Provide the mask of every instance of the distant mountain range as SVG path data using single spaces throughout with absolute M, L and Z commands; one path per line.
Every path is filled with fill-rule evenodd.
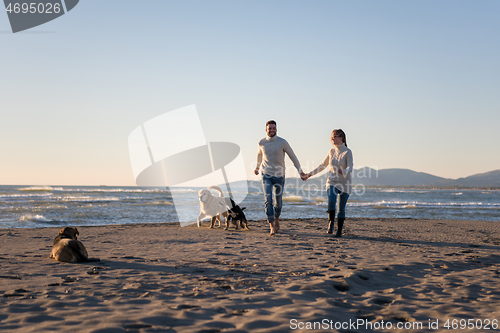
M 385 169 L 377 170 L 366 167 L 360 169 L 354 170 L 353 177 L 353 183 L 362 184 L 366 186 L 408 186 L 431 187 L 486 187 L 491 188 L 496 187 L 500 188 L 500 170 L 496 170 L 484 173 L 472 175 L 464 178 L 452 179 L 435 176 L 427 173 L 419 172 L 407 169 Z
M 407 169 L 382 169 L 378 170 L 367 167 L 353 170 L 353 184 L 363 184 L 364 186 L 399 187 L 423 187 L 446 188 L 500 188 L 500 170 L 496 170 L 484 173 L 472 175 L 464 178 L 452 179 L 435 176 L 427 173 L 419 172 Z M 327 172 L 323 172 L 320 176 L 313 177 L 308 180 L 307 184 L 315 184 L 319 186 L 326 184 Z M 299 185 L 303 182 L 298 178 L 287 178 L 286 182 Z M 262 188 L 261 181 L 249 181 L 249 186 L 256 188 Z

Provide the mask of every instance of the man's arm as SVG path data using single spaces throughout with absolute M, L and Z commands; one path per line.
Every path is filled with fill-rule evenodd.
M 257 156 L 257 160 L 256 169 L 254 171 L 255 175 L 259 175 L 259 172 L 260 166 L 262 162 L 262 158 L 263 154 L 260 145 L 259 146 L 259 150 Z
M 306 175 L 302 170 L 300 163 L 298 159 L 290 145 L 289 145 L 287 141 L 285 141 L 284 148 L 285 153 L 287 154 L 293 163 L 300 175 L 303 180 L 306 180 L 303 178 L 307 176 Z

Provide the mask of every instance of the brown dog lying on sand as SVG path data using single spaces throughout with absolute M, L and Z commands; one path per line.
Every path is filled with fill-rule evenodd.
M 79 235 L 78 229 L 73 227 L 65 227 L 59 231 L 59 235 L 55 238 L 50 256 L 50 258 L 53 258 L 58 261 L 63 262 L 78 262 L 101 261 L 97 258 L 88 258 L 88 254 L 84 246 L 81 242 L 77 240 L 77 235 Z

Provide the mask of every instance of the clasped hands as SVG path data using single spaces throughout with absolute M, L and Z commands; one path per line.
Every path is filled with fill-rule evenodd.
M 307 173 L 302 172 L 300 173 L 300 177 L 304 182 L 312 176 L 311 173 Z M 254 171 L 255 175 L 258 175 L 259 173 L 259 168 L 256 168 Z M 343 174 L 343 173 L 342 169 L 339 168 L 338 170 L 339 174 Z
M 300 178 L 304 181 L 305 181 L 309 178 L 311 177 L 311 173 L 307 173 L 307 174 L 303 172 L 300 173 Z
M 301 172 L 300 174 L 300 178 L 304 181 L 305 181 L 311 177 L 312 175 L 311 173 L 307 173 Z M 337 171 L 340 175 L 343 175 L 344 173 L 342 169 L 340 168 L 338 168 Z

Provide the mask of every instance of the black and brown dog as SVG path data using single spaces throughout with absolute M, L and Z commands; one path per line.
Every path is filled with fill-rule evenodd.
M 228 205 L 228 208 L 231 207 L 227 212 L 226 222 L 225 229 L 223 230 L 228 230 L 230 220 L 233 224 L 234 224 L 236 229 L 238 229 L 238 221 L 242 229 L 250 230 L 248 227 L 248 222 L 243 211 L 247 207 L 241 207 L 234 202 L 232 198 L 228 198 L 230 199 L 231 206 Z
M 85 247 L 82 242 L 77 240 L 77 235 L 79 235 L 78 229 L 73 227 L 65 227 L 59 231 L 59 235 L 55 238 L 50 256 L 50 258 L 53 258 L 58 261 L 63 262 L 82 262 L 101 261 L 97 258 L 88 258 L 88 254 Z

